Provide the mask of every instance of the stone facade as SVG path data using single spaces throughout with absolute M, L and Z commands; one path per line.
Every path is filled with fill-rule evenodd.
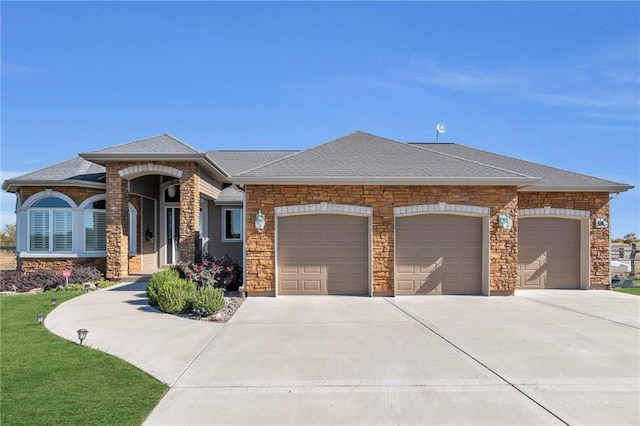
M 119 171 L 123 168 L 123 164 L 118 162 L 107 162 L 106 167 L 106 192 L 107 196 L 106 209 L 107 222 L 106 235 L 107 251 L 106 274 L 106 278 L 111 279 L 117 279 L 128 275 L 129 230 L 128 193 L 127 181 L 119 176 Z
M 180 179 L 180 236 L 178 248 L 181 260 L 190 259 L 195 259 L 196 251 L 196 245 L 198 241 L 198 235 L 200 227 L 200 189 L 197 163 L 185 163 L 174 167 L 179 168 L 183 173 Z
M 126 276 L 130 273 L 141 271 L 141 256 L 129 257 L 128 252 L 129 243 L 128 202 L 131 201 L 138 211 L 138 220 L 140 220 L 140 197 L 128 195 L 126 179 L 120 177 L 119 171 L 129 168 L 148 165 L 149 161 L 141 162 L 125 162 L 111 161 L 106 163 L 107 205 L 107 278 L 118 278 Z M 159 166 L 167 166 L 182 172 L 180 179 L 180 240 L 178 246 L 181 259 L 193 259 L 195 256 L 197 237 L 199 229 L 199 204 L 200 194 L 198 170 L 197 164 L 192 162 L 163 162 L 157 161 L 153 163 Z M 141 245 L 140 232 L 135 236 L 137 247 Z
M 86 258 L 21 258 L 17 259 L 18 270 L 27 273 L 37 270 L 46 269 L 57 271 L 61 271 L 65 269 L 71 269 L 76 266 L 95 266 L 101 273 L 105 274 L 106 270 L 106 257 L 88 257 Z
M 373 290 L 375 295 L 392 295 L 394 284 L 394 207 L 444 203 L 486 207 L 490 209 L 490 257 L 491 261 L 490 288 L 492 294 L 512 294 L 516 287 L 517 277 L 517 220 L 514 220 L 514 228 L 510 231 L 505 231 L 498 227 L 498 214 L 509 213 L 512 218 L 517 218 L 518 200 L 516 187 L 448 186 L 383 186 L 349 185 L 340 186 L 314 185 L 246 185 L 246 290 L 252 293 L 273 293 L 275 289 L 275 222 L 274 207 L 324 203 L 330 203 L 373 207 L 372 224 Z M 253 224 L 258 209 L 266 215 L 266 226 L 262 233 L 257 233 Z
M 30 186 L 26 187 L 21 187 L 17 192 L 21 200 L 25 201 L 31 196 L 37 193 L 50 189 L 56 192 L 59 192 L 64 194 L 71 198 L 79 206 L 83 201 L 92 196 L 100 194 L 104 194 L 104 190 L 96 188 L 87 188 L 68 186 L 62 187 L 58 186 L 54 187 L 34 186 Z
M 518 204 L 519 209 L 540 208 L 546 207 L 588 211 L 589 217 L 590 261 L 590 289 L 605 289 L 609 287 L 610 281 L 610 228 L 594 228 L 595 218 L 604 218 L 610 223 L 610 215 L 609 194 L 605 192 L 584 193 L 568 192 L 520 192 Z

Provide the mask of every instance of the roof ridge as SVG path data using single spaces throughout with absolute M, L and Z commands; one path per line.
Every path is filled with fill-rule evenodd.
M 201 151 L 183 141 L 169 133 L 164 133 L 151 136 L 137 139 L 110 146 L 87 152 L 86 154 L 97 153 L 106 149 L 110 149 L 145 141 L 146 140 L 158 138 L 164 136 L 171 138 L 171 139 L 196 152 L 197 153 L 202 153 Z
M 193 150 L 197 153 L 203 153 L 198 149 L 182 140 L 169 133 L 165 133 L 159 136 L 167 136 L 171 138 L 177 142 Z
M 623 183 L 606 179 L 601 178 L 597 176 L 589 175 L 582 173 L 557 167 L 522 159 L 517 157 L 514 157 L 489 151 L 457 143 L 453 144 L 469 149 L 470 149 L 491 155 L 503 157 L 519 161 L 538 167 L 542 167 L 556 170 L 567 173 L 571 173 L 577 175 L 585 177 L 598 179 L 604 181 L 617 184 L 624 185 Z M 414 142 L 421 144 L 429 144 L 429 142 Z
M 457 156 L 452 154 L 440 152 L 432 149 L 413 145 L 410 143 L 404 143 L 405 145 L 424 150 L 445 156 L 458 159 L 470 163 L 479 165 L 501 171 L 511 173 L 518 176 L 525 177 L 533 177 L 542 178 L 539 176 L 532 176 L 524 174 L 510 170 L 494 166 L 477 161 L 472 160 Z M 453 143 L 455 145 L 459 144 Z
M 306 149 L 298 151 L 292 154 L 273 161 L 259 166 L 249 170 L 244 171 L 236 176 L 243 176 L 243 175 L 257 170 L 261 168 L 275 164 L 279 162 L 293 157 L 300 154 L 309 152 L 314 150 L 322 146 L 328 145 L 336 142 L 349 136 L 354 135 L 359 133 L 383 139 L 386 139 L 393 142 L 400 143 L 396 141 L 382 137 L 358 130 L 356 130 L 336 138 L 332 140 L 318 144 Z
M 279 150 L 210 150 L 206 152 L 211 153 L 216 153 L 237 152 L 243 152 L 241 153 L 248 152 L 246 153 L 253 152 L 299 152 L 302 150 L 286 149 L 283 149 Z

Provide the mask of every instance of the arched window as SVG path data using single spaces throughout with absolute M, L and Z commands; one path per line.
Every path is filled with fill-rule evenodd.
M 85 252 L 101 252 L 106 251 L 106 201 L 103 199 L 88 203 L 85 208 L 84 215 Z
M 73 248 L 73 221 L 72 206 L 66 201 L 60 198 L 49 196 L 38 200 L 31 205 L 29 209 L 29 251 L 36 252 L 71 252 Z

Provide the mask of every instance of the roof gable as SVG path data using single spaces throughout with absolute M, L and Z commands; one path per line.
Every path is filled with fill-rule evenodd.
M 169 134 L 163 134 L 156 136 L 147 138 L 121 144 L 93 151 L 85 154 L 196 154 L 201 152 L 173 136 Z

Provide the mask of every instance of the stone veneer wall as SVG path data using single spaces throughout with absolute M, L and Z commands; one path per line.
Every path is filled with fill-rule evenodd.
M 198 168 L 196 163 L 182 163 L 172 166 L 181 170 L 183 173 L 180 179 L 180 236 L 178 248 L 179 252 L 180 260 L 195 260 L 196 250 L 196 244 L 198 240 L 198 235 L 200 227 L 200 181 L 198 173 Z
M 131 258 L 133 268 L 129 267 L 128 244 L 128 229 L 127 180 L 119 177 L 119 171 L 128 167 L 148 164 L 148 161 L 139 161 L 125 162 L 111 161 L 106 163 L 107 203 L 107 278 L 118 278 L 127 276 L 130 271 L 141 270 L 141 260 L 138 256 Z M 179 180 L 181 185 L 180 216 L 180 232 L 179 251 L 181 259 L 191 259 L 195 257 L 196 238 L 199 227 L 199 197 L 200 199 L 198 168 L 197 164 L 193 162 L 155 161 L 154 164 L 172 167 L 184 172 Z M 136 207 L 140 213 L 139 202 Z M 140 243 L 138 234 L 138 248 Z
M 46 269 L 57 271 L 61 271 L 65 269 L 71 269 L 76 266 L 95 266 L 101 273 L 105 274 L 106 270 L 106 257 L 99 257 L 93 258 L 89 257 L 87 258 L 21 258 L 17 259 L 17 270 L 27 273 L 37 270 Z
M 519 209 L 538 208 L 549 207 L 589 211 L 590 215 L 589 222 L 590 248 L 590 289 L 605 289 L 609 287 L 610 281 L 610 228 L 594 228 L 595 218 L 605 218 L 610 224 L 609 194 L 605 192 L 590 193 L 564 192 L 520 192 L 518 204 Z
M 372 243 L 373 255 L 373 285 L 374 295 L 392 294 L 394 283 L 394 207 L 445 202 L 451 204 L 464 204 L 490 208 L 490 287 L 492 294 L 512 294 L 516 287 L 517 277 L 517 214 L 518 204 L 516 187 L 448 186 L 373 186 L 351 185 L 337 186 L 319 185 L 246 185 L 246 288 L 248 292 L 274 293 L 275 289 L 275 228 L 274 207 L 322 203 L 322 202 L 373 207 L 372 227 L 373 231 Z M 502 230 L 496 222 L 499 213 L 509 213 L 514 220 L 514 228 L 509 232 Z M 253 222 L 259 209 L 266 215 L 266 226 L 261 234 L 257 234 Z
M 17 258 L 17 270 L 24 272 L 29 272 L 42 269 L 49 269 L 57 271 L 72 268 L 77 265 L 88 266 L 94 266 L 104 274 L 106 273 L 106 259 L 103 257 L 90 257 L 86 258 Z M 62 193 L 68 196 L 78 205 L 88 198 L 95 195 L 104 194 L 104 190 L 95 188 L 87 188 L 68 186 L 60 187 L 33 186 L 29 187 L 21 187 L 18 191 L 21 200 L 26 201 L 30 196 L 48 189 Z

